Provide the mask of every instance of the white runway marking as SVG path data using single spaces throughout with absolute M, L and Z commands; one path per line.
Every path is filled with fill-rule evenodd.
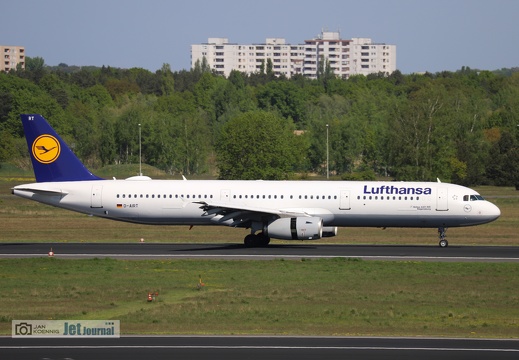
M 492 262 L 498 261 L 505 262 L 518 262 L 519 258 L 497 257 L 466 257 L 424 256 L 352 256 L 330 255 L 236 255 L 229 255 L 221 254 L 217 255 L 197 254 L 186 254 L 182 255 L 174 254 L 54 254 L 54 258 L 103 258 L 107 257 L 111 258 L 132 259 L 162 259 L 166 258 L 189 259 L 239 259 L 260 260 L 283 259 L 291 259 L 295 260 L 304 259 L 331 259 L 336 258 L 353 259 L 376 260 L 414 261 L 469 261 L 481 262 L 479 261 Z M 0 257 L 12 257 L 16 258 L 31 257 L 48 257 L 48 254 L 37 253 L 33 254 L 1 254 Z

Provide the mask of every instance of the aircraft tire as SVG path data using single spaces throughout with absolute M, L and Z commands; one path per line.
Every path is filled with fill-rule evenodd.
M 247 235 L 244 239 L 244 243 L 245 247 L 267 247 L 270 242 L 270 238 L 261 233 L 259 234 L 251 234 Z
M 448 247 L 448 241 L 444 239 L 439 241 L 439 245 L 441 248 L 445 248 Z
M 258 242 L 259 246 L 264 247 L 268 246 L 268 245 L 270 242 L 270 238 L 262 234 L 259 234 L 258 237 Z
M 244 239 L 244 243 L 245 247 L 249 247 L 247 248 L 253 247 L 256 245 L 257 241 L 256 239 L 256 235 L 252 234 L 248 234 Z

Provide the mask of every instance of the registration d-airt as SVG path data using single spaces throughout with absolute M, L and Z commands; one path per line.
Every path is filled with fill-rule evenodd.
M 12 188 L 12 194 L 54 206 L 104 218 L 135 223 L 159 225 L 219 225 L 248 229 L 244 242 L 246 246 L 267 246 L 271 239 L 298 240 L 317 240 L 321 238 L 335 236 L 339 227 L 393 227 L 434 228 L 438 229 L 440 247 L 447 247 L 448 243 L 445 237 L 446 228 L 478 225 L 496 220 L 500 215 L 500 209 L 472 189 L 454 184 L 435 182 L 377 182 L 355 181 L 251 181 L 199 180 L 153 180 L 146 176 L 137 176 L 122 180 L 106 180 L 93 175 L 81 162 L 42 116 L 37 114 L 23 114 L 21 117 L 37 183 L 21 185 Z

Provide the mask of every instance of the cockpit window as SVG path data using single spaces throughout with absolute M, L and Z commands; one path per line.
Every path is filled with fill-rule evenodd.
M 464 195 L 463 200 L 466 201 L 476 201 L 485 200 L 481 195 L 477 195 L 473 194 L 474 195 Z

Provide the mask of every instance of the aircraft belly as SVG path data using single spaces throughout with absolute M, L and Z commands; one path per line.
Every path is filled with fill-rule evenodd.
M 402 214 L 389 215 L 379 214 L 350 214 L 346 215 L 336 216 L 336 220 L 331 225 L 345 227 L 391 227 L 410 226 L 412 221 L 412 226 L 426 226 L 427 219 L 425 217 L 417 216 L 406 216 Z
M 391 215 L 377 214 L 352 214 L 336 216 L 334 223 L 324 223 L 329 226 L 354 227 L 424 227 L 428 228 L 445 227 L 454 227 L 474 225 L 481 223 L 481 218 L 472 218 L 462 215 L 457 216 L 444 214 L 439 215 L 423 214 L 423 215 L 399 212 Z
M 203 217 L 203 211 L 197 207 L 189 207 L 179 208 L 146 209 L 141 209 L 140 213 L 139 222 L 149 224 L 178 225 L 191 225 L 210 224 L 210 217 Z

